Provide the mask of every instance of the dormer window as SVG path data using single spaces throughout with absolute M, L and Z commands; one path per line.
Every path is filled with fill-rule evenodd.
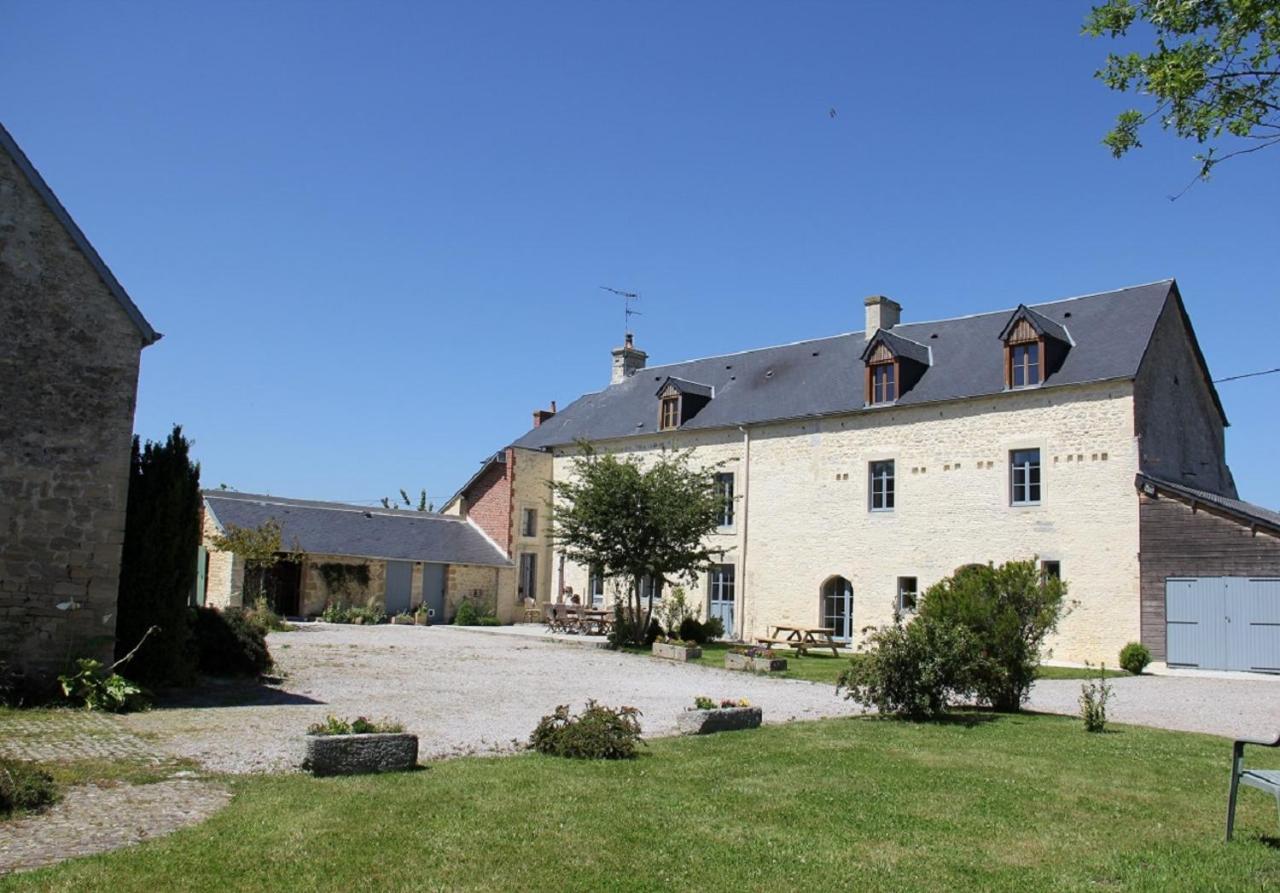
M 1064 326 L 1029 308 L 1021 305 L 1007 323 L 1000 336 L 1005 346 L 1005 388 L 1019 389 L 1037 386 L 1060 367 L 1072 344 L 1071 336 Z
M 660 422 L 659 426 L 660 430 L 669 430 L 679 427 L 680 421 L 680 397 L 678 393 L 670 396 L 665 396 L 661 399 Z
M 931 353 L 929 348 L 889 331 L 881 330 L 872 335 L 861 356 L 866 368 L 865 402 L 868 406 L 892 404 L 905 394 L 916 384 L 931 365 Z

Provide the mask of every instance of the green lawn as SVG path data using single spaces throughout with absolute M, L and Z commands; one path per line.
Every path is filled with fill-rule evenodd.
M 915 724 L 871 718 L 831 720 L 698 738 L 656 740 L 634 762 L 577 762 L 537 756 L 453 759 L 407 775 L 318 780 L 299 775 L 240 778 L 232 804 L 205 824 L 138 847 L 0 880 L 0 890 L 84 891 L 369 890 L 902 890 L 1260 889 L 1280 887 L 1280 850 L 1274 801 L 1249 790 L 1242 793 L 1238 842 L 1224 846 L 1221 833 L 1230 746 L 1224 739 L 1123 726 L 1105 735 L 1086 735 L 1076 720 L 1050 716 L 969 714 L 966 722 Z M 1278 766 L 1280 754 L 1263 753 Z
M 787 649 L 777 649 L 777 653 L 788 659 L 788 670 L 770 675 L 788 678 L 800 679 L 834 685 L 841 672 L 849 665 L 849 656 L 836 657 L 828 653 L 811 652 L 802 657 L 797 657 Z M 1040 678 L 1051 679 L 1077 679 L 1096 678 L 1098 671 L 1081 668 L 1042 666 L 1040 668 Z M 703 657 L 689 663 L 723 668 L 725 654 L 733 645 L 718 642 L 702 645 Z M 1107 669 L 1107 677 L 1125 676 L 1130 675 L 1122 670 Z M 645 656 L 650 654 L 649 649 L 627 648 L 630 652 Z

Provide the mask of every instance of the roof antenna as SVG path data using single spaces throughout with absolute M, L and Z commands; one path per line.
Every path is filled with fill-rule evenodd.
M 624 342 L 628 344 L 632 333 L 630 320 L 632 316 L 639 315 L 644 315 L 639 311 L 632 309 L 632 302 L 639 299 L 640 295 L 637 293 L 625 291 L 606 286 L 600 286 L 600 288 L 615 295 L 620 296 L 624 299 Z

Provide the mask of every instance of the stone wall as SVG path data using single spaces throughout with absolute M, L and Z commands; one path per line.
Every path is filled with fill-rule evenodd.
M 0 150 L 0 659 L 42 677 L 62 671 L 71 659 L 85 655 L 108 661 L 113 654 L 119 569 L 125 519 L 131 438 L 142 335 L 8 154 Z
M 511 622 L 515 613 L 513 604 L 508 600 L 499 598 L 500 583 L 510 583 L 501 576 L 507 569 L 469 565 L 450 564 L 446 572 L 445 595 L 445 608 L 446 622 L 451 622 L 459 606 L 464 599 L 472 599 L 489 607 L 504 622 Z
M 521 553 L 536 555 L 535 599 L 540 604 L 555 600 L 558 584 L 552 553 L 550 532 L 552 519 L 551 491 L 550 484 L 553 468 L 552 456 L 544 452 L 512 447 L 510 453 L 511 509 L 512 513 L 510 555 L 517 569 L 511 576 L 511 587 L 501 592 L 500 598 L 523 612 L 523 604 L 518 594 L 518 571 Z M 537 514 L 533 536 L 524 534 L 525 510 L 532 510 Z
M 736 564 L 739 633 L 750 639 L 778 622 L 818 626 L 822 583 L 837 574 L 854 585 L 854 630 L 891 622 L 900 575 L 916 577 L 921 591 L 965 563 L 1031 558 L 1059 561 L 1075 607 L 1050 645 L 1056 660 L 1114 662 L 1120 647 L 1139 634 L 1138 505 L 1132 482 L 1138 466 L 1131 383 L 1121 383 L 1032 390 L 929 407 L 896 407 L 812 421 L 752 426 L 749 461 L 742 432 L 671 432 L 665 437 L 601 443 L 596 446 L 644 456 L 663 446 L 696 448 L 696 457 L 735 472 L 738 503 L 734 529 L 715 537 L 727 550 L 725 561 Z M 1041 449 L 1044 495 L 1039 506 L 1017 507 L 1009 505 L 1009 450 L 1032 447 Z M 897 504 L 892 512 L 868 512 L 868 461 L 895 460 Z M 566 581 L 585 593 L 587 569 L 567 566 Z M 556 478 L 569 474 L 570 450 L 556 450 Z M 706 604 L 706 580 L 700 578 L 690 593 Z
M 378 559 L 365 559 L 342 556 L 309 554 L 303 564 L 301 579 L 301 608 L 304 615 L 313 616 L 322 613 L 329 602 L 361 607 L 372 606 L 385 608 L 386 578 L 386 562 Z M 319 566 L 330 563 L 356 567 L 364 564 L 368 569 L 369 581 L 367 586 L 360 587 L 353 584 L 342 590 L 330 591 Z M 417 597 L 421 598 L 421 568 L 415 568 Z
M 233 553 L 213 549 L 212 538 L 222 532 L 207 509 L 202 510 L 202 542 L 208 553 L 208 563 L 206 577 L 205 606 L 222 609 L 243 606 L 243 592 L 244 560 Z

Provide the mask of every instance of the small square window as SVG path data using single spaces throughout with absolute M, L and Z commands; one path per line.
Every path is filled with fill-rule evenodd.
M 900 615 L 913 614 L 917 611 L 918 591 L 917 577 L 897 577 L 897 592 L 896 609 Z
M 1041 562 L 1041 572 L 1043 580 L 1054 579 L 1061 579 L 1061 569 L 1060 562 L 1056 560 L 1046 560 Z
M 1041 476 L 1040 453 L 1039 449 L 1011 450 L 1010 457 L 1010 501 L 1012 505 L 1038 505 L 1041 500 Z
M 889 460 L 872 462 L 869 465 L 869 507 L 871 511 L 893 511 L 895 503 L 894 460 Z

